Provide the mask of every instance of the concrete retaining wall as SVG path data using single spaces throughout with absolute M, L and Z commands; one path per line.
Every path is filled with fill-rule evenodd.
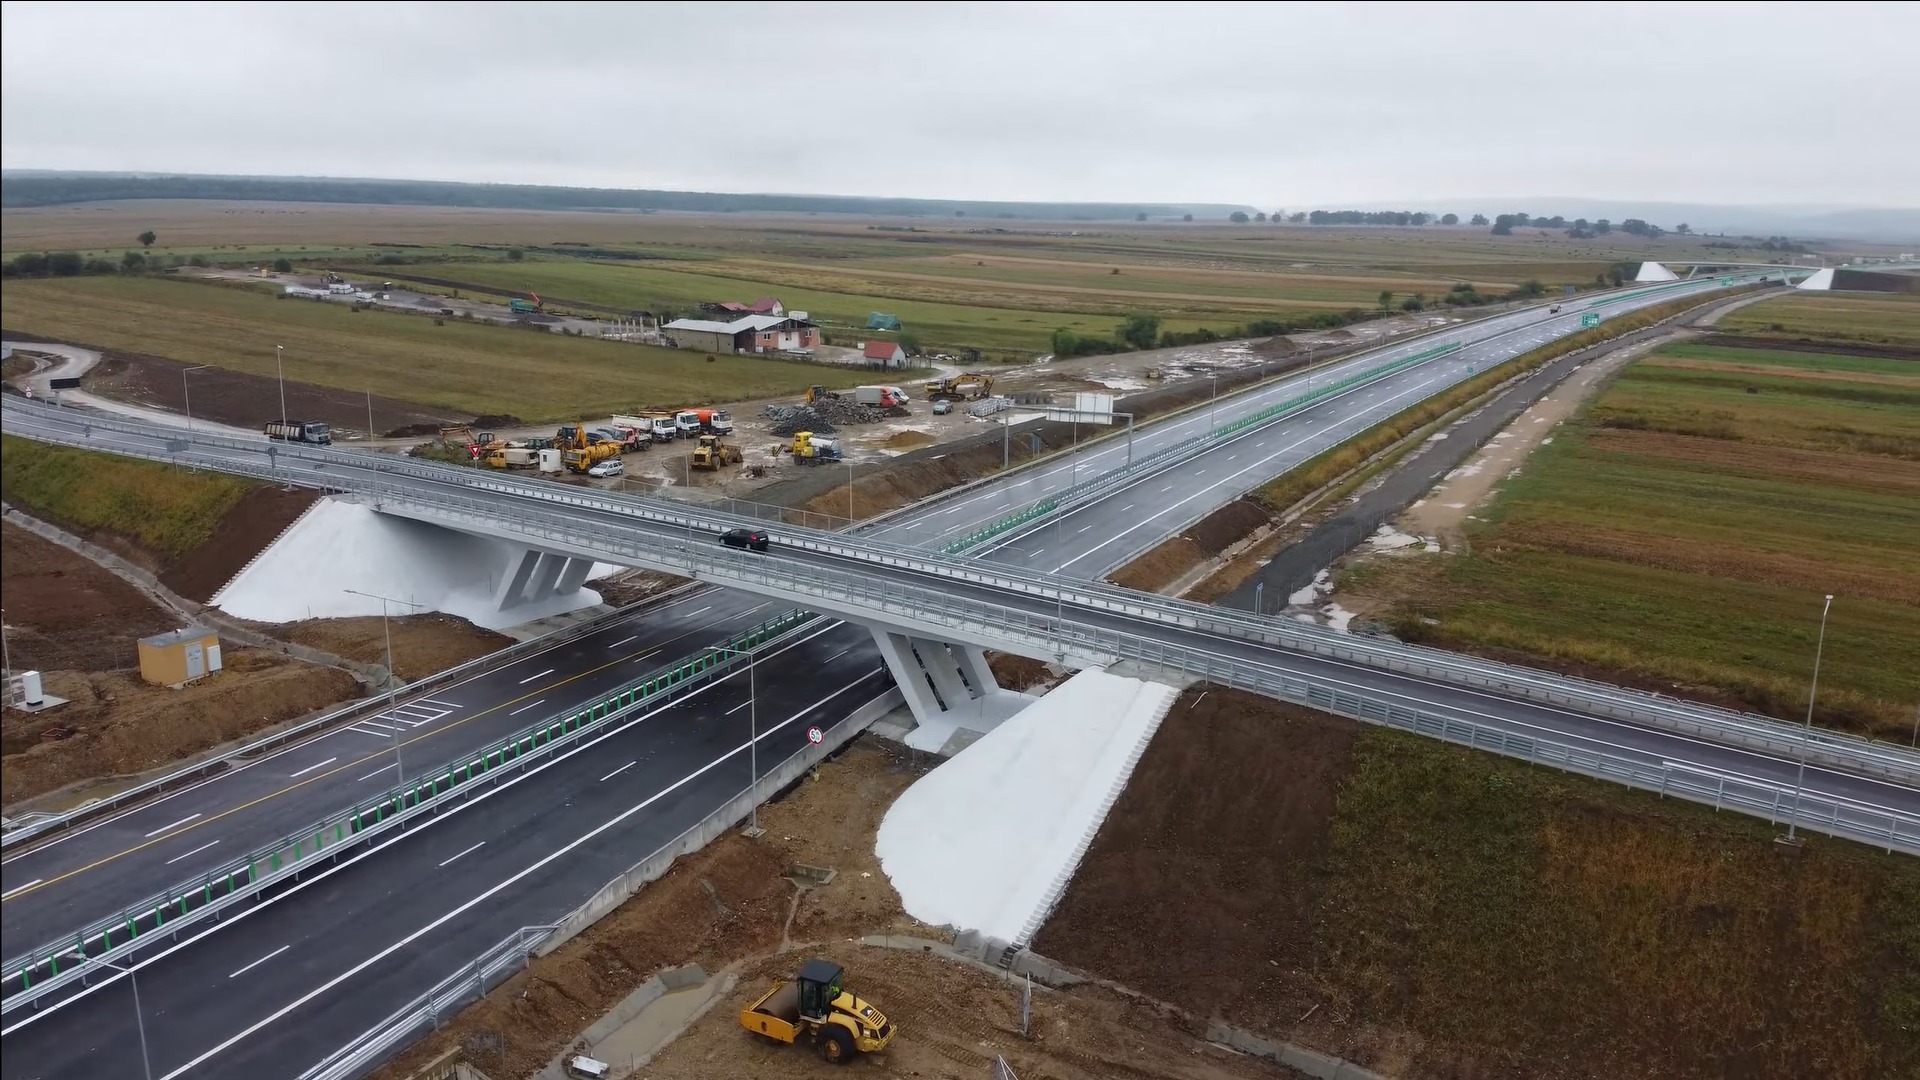
M 602 1042 L 660 998 L 671 991 L 706 982 L 710 976 L 701 966 L 694 964 L 660 971 L 584 1031 L 569 1048 L 564 1050 L 539 1072 L 535 1074 L 533 1080 L 567 1080 L 564 1062 L 581 1051 L 571 1048 L 582 1045 L 592 1047 Z
M 650 882 L 660 878 L 679 857 L 699 851 L 748 817 L 752 810 L 795 781 L 878 719 L 903 702 L 898 689 L 889 689 L 825 732 L 825 740 L 791 757 L 692 828 L 598 890 L 592 897 L 560 920 L 558 929 L 532 951 L 534 956 L 547 955 L 601 919 Z

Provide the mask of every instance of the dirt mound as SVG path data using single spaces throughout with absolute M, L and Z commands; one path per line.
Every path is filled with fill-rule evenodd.
M 344 671 L 310 666 L 266 651 L 228 647 L 224 652 L 224 671 L 175 690 L 143 683 L 134 669 L 97 673 L 49 671 L 44 674 L 47 692 L 71 699 L 56 712 L 37 716 L 8 713 L 4 725 L 5 762 L 3 800 L 8 804 L 82 781 L 146 771 L 358 696 L 358 683 Z M 56 723 L 76 730 L 71 739 L 39 742 L 41 729 Z
M 469 425 L 477 429 L 511 428 L 525 426 L 527 422 L 513 414 L 487 414 L 476 417 L 469 421 Z
M 1327 840 L 1339 783 L 1348 771 L 1355 727 L 1351 722 L 1276 702 L 1203 688 L 1189 690 L 1166 717 L 1054 913 L 1033 943 L 1036 951 L 1139 988 L 1203 1015 L 1237 1015 L 1242 1021 L 1296 1019 L 1319 999 L 1309 994 L 1311 961 L 1311 880 L 1294 871 L 1311 860 Z
M 1165 541 L 1138 556 L 1109 575 L 1107 580 L 1123 587 L 1145 592 L 1157 592 L 1170 585 L 1206 560 L 1208 556 L 1190 539 L 1182 534 Z
M 1183 533 L 1211 558 L 1217 556 L 1271 522 L 1269 512 L 1256 500 L 1244 497 L 1215 510 Z
M 179 619 L 117 576 L 82 557 L 10 523 L 0 527 L 0 566 L 4 566 L 5 598 L 9 656 L 14 670 L 99 672 L 136 665 L 138 639 L 178 628 Z
M 1253 346 L 1253 350 L 1260 355 L 1276 357 L 1283 357 L 1290 356 L 1300 351 L 1300 347 L 1288 338 L 1281 336 L 1276 336 L 1260 342 Z
M 395 666 L 402 681 L 415 681 L 508 646 L 513 639 L 478 627 L 463 619 L 440 613 L 391 618 L 390 625 Z M 386 630 L 380 617 L 302 620 L 285 624 L 254 624 L 255 629 L 282 640 L 314 648 L 360 663 L 385 665 Z
M 1033 687 L 1053 682 L 1058 678 L 1046 663 L 1017 655 L 989 651 L 986 655 L 991 670 L 997 683 L 1003 688 L 1016 691 L 1024 691 Z
M 85 376 L 84 389 L 115 399 L 181 413 L 188 411 L 182 373 L 189 365 L 163 357 L 103 349 L 103 362 Z M 195 418 L 257 430 L 267 421 L 280 419 L 281 383 L 277 379 L 210 367 L 191 372 L 191 412 Z M 338 432 L 364 432 L 368 426 L 369 402 L 365 392 L 310 385 L 289 380 L 284 385 L 286 408 L 289 418 L 329 423 Z M 375 396 L 370 400 L 376 424 L 430 425 L 436 433 L 440 424 L 456 422 L 452 416 L 427 406 Z
M 319 499 L 319 493 L 308 490 L 289 491 L 267 485 L 250 490 L 226 516 L 206 543 L 163 568 L 158 577 L 168 588 L 186 598 L 205 603 Z
M 935 438 L 928 433 L 916 430 L 905 430 L 894 433 L 881 442 L 882 447 L 890 449 L 911 449 L 926 446 L 935 442 Z

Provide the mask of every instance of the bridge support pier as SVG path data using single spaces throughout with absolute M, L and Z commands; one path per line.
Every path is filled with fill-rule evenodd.
M 914 636 L 874 626 L 871 631 L 883 657 L 919 727 L 906 741 L 919 749 L 942 750 L 957 733 L 965 733 L 961 745 L 985 733 L 1029 702 L 1024 696 L 1000 689 L 981 648 Z
M 524 604 L 541 602 L 576 591 L 583 585 L 594 564 L 592 560 L 527 548 L 515 554 L 493 595 L 495 608 L 502 611 Z

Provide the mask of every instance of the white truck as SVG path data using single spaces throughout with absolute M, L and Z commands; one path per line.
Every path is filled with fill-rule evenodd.
M 689 439 L 697 438 L 703 431 L 702 419 L 697 411 L 689 410 L 682 410 L 675 414 L 674 420 L 679 437 Z
M 853 388 L 854 399 L 858 404 L 882 408 L 890 408 L 904 405 L 908 400 L 906 393 L 899 386 L 863 385 Z

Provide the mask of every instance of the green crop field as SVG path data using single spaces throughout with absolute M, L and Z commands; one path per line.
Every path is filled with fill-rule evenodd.
M 1365 565 L 1354 573 L 1353 587 L 1399 600 L 1393 619 L 1403 634 L 1433 641 L 1628 673 L 1653 684 L 1691 686 L 1782 717 L 1804 709 L 1823 593 L 1835 594 L 1816 716 L 1828 724 L 1906 741 L 1912 732 L 1920 657 L 1920 455 L 1920 371 L 1870 357 L 1670 346 L 1634 364 L 1550 445 L 1541 447 L 1471 533 L 1471 556 Z
M 1731 313 L 1720 321 L 1720 328 L 1730 333 L 1774 335 L 1841 342 L 1858 342 L 1920 348 L 1920 294 L 1806 292 L 1758 303 Z
M 793 395 L 812 384 L 850 385 L 859 381 L 859 372 L 733 355 L 709 363 L 705 354 L 469 323 L 375 310 L 355 311 L 347 305 L 283 299 L 266 292 L 153 277 L 114 277 L 11 281 L 0 295 L 0 319 L 9 330 L 273 377 L 276 345 L 284 346 L 289 380 L 379 395 L 468 415 L 512 414 L 534 422 L 580 414 Z

